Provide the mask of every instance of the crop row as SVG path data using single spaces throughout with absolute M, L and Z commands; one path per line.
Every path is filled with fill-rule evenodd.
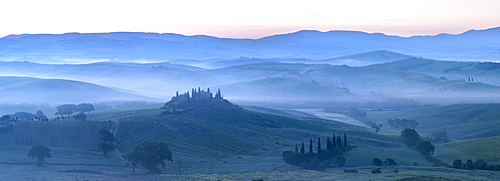
M 83 148 L 87 149 L 94 148 L 99 139 L 98 136 L 98 130 L 104 128 L 108 128 L 111 122 L 101 121 L 59 121 L 43 122 L 27 121 L 25 122 L 20 122 L 16 123 L 15 128 L 17 131 L 20 145 L 28 146 L 39 145 L 43 145 L 51 147 L 60 147 Z

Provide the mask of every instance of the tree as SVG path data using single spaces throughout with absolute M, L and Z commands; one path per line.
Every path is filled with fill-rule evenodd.
M 345 132 L 344 134 L 344 141 L 343 139 L 344 143 L 344 147 L 347 147 L 347 137 Z
M 340 155 L 338 156 L 337 156 L 335 160 L 335 164 L 336 164 L 340 167 L 341 167 L 345 166 L 346 161 L 345 157 L 344 157 Z
M 39 110 L 35 113 L 36 119 L 43 121 L 48 121 L 47 116 L 45 116 L 43 112 L 40 110 Z
M 72 117 L 76 120 L 85 121 L 86 121 L 87 115 L 82 112 L 81 112 L 77 114 Z
M 300 152 L 303 154 L 305 154 L 305 146 L 303 142 L 301 145 Z
M 329 137 L 327 137 L 327 142 L 326 149 L 330 151 L 332 150 L 332 145 L 330 141 Z
M 474 161 L 474 168 L 477 169 L 486 170 L 488 166 L 487 162 L 486 162 L 482 159 L 476 159 L 478 160 Z
M 99 132 L 98 133 L 100 140 L 108 142 L 112 142 L 116 141 L 116 140 L 113 135 L 109 130 L 105 129 L 101 129 L 97 131 Z
M 339 148 L 342 148 L 342 141 L 340 136 L 341 135 L 337 136 L 337 144 Z
M 132 165 L 134 169 L 135 174 L 135 166 L 139 165 L 147 169 L 149 173 L 157 173 L 159 170 L 157 166 L 160 165 L 164 168 L 165 166 L 165 160 L 172 161 L 172 154 L 168 148 L 167 144 L 163 142 L 146 142 L 138 146 L 135 146 L 134 149 L 125 155 L 124 158 L 129 161 Z
M 383 161 L 381 159 L 377 158 L 373 158 L 372 161 L 373 164 L 377 166 L 382 166 L 383 165 Z
M 336 137 L 337 136 L 333 135 L 332 142 L 332 148 L 335 149 L 336 147 Z
M 115 150 L 115 146 L 112 142 L 102 141 L 102 140 L 98 142 L 97 147 L 99 150 L 103 151 L 104 156 L 106 157 L 108 152 L 114 151 Z
M 467 162 L 463 164 L 463 168 L 468 170 L 472 170 L 474 165 L 473 166 L 473 161 L 469 159 L 470 160 L 465 161 Z
M 68 116 L 72 114 L 73 114 L 76 109 L 76 105 L 72 104 L 64 104 L 57 107 L 57 109 L 58 110 L 55 114 L 55 115 L 59 115 L 63 116 L 64 115 L 68 115 Z
M 98 133 L 100 140 L 97 144 L 97 148 L 102 151 L 103 151 L 103 155 L 106 157 L 108 153 L 115 150 L 115 145 L 112 143 L 116 140 L 113 135 L 109 130 L 105 129 L 102 129 L 98 130 Z M 79 113 L 82 114 L 84 113 Z
M 309 151 L 309 153 L 313 153 L 312 139 L 313 138 L 310 138 Z
M 318 137 L 318 151 L 317 151 L 319 155 L 321 152 L 321 144 L 320 137 Z
M 13 117 L 18 118 L 20 120 L 33 120 L 36 116 L 37 115 L 27 112 L 17 112 L 15 113 L 14 113 Z
M 401 133 L 402 142 L 406 145 L 411 148 L 415 147 L 420 139 L 419 134 L 413 129 L 405 128 Z
M 461 169 L 463 166 L 463 164 L 461 160 L 459 159 L 455 159 L 453 162 L 453 168 Z
M 94 107 L 93 104 L 89 103 L 80 103 L 82 104 L 78 104 L 76 107 L 76 111 L 79 112 L 83 113 L 87 112 L 88 113 L 92 111 L 94 111 Z
M 36 158 L 37 160 L 37 164 L 38 166 L 42 166 L 46 158 L 51 158 L 52 154 L 51 156 L 50 150 L 51 151 L 48 147 L 41 145 L 36 145 L 38 146 L 34 146 L 29 150 L 28 157 L 29 157 L 33 159 Z
M 417 151 L 419 151 L 422 155 L 426 156 L 432 154 L 433 154 L 435 147 L 435 146 L 431 144 L 431 143 L 427 141 L 419 140 L 416 147 Z
M 386 158 L 385 165 L 392 166 L 396 166 L 397 164 L 394 159 L 390 158 Z

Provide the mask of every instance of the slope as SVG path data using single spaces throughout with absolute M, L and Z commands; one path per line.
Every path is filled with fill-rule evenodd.
M 333 121 L 311 118 L 297 119 L 275 115 L 252 112 L 222 100 L 218 101 L 207 102 L 202 105 L 196 106 L 174 114 L 166 114 L 154 116 L 140 116 L 126 117 L 118 119 L 119 128 L 116 134 L 117 140 L 117 147 L 123 153 L 129 151 L 133 146 L 146 141 L 166 141 L 174 154 L 174 160 L 183 164 L 184 171 L 197 173 L 232 172 L 278 169 L 290 169 L 289 165 L 284 164 L 280 156 L 282 151 L 293 149 L 294 144 L 306 141 L 310 138 L 324 137 L 347 132 L 349 143 L 365 148 L 374 147 L 387 147 L 404 152 L 408 152 L 409 160 L 425 162 L 419 155 L 403 148 L 399 142 L 399 138 L 395 136 L 380 135 L 360 127 Z M 356 153 L 352 155 L 353 159 L 357 155 L 362 153 Z M 243 167 L 243 165 L 252 165 L 252 167 Z
M 357 54 L 346 56 L 338 57 L 327 59 L 321 60 L 321 62 L 325 62 L 331 64 L 338 65 L 359 66 L 363 66 L 380 63 L 391 62 L 404 59 L 410 58 L 411 56 L 388 51 L 384 50 L 375 50 L 377 51 L 372 51 L 364 53 Z
M 368 67 L 373 67 L 390 70 L 400 70 L 409 72 L 420 73 L 428 75 L 435 77 L 441 77 L 452 80 L 467 80 L 471 77 L 473 82 L 481 82 L 497 86 L 500 85 L 500 81 L 496 77 L 500 77 L 500 63 L 488 62 L 467 62 L 445 61 L 441 61 L 428 59 L 416 58 L 410 58 L 401 60 L 387 63 L 372 65 Z
M 386 124 L 388 119 L 400 118 L 413 119 L 417 120 L 419 123 L 416 130 L 429 134 L 435 131 L 447 130 L 449 138 L 462 140 L 465 139 L 481 138 L 486 137 L 497 136 L 500 131 L 500 127 L 496 126 L 500 123 L 500 104 L 458 104 L 454 105 L 435 107 L 417 108 L 398 111 L 374 111 L 368 113 L 368 118 L 378 123 Z
M 16 77 L 0 76 L 0 98 L 3 103 L 49 103 L 53 104 L 70 103 L 95 102 L 116 101 L 144 100 L 151 101 L 155 99 L 134 94 L 122 92 L 99 85 L 76 81 L 57 79 L 41 79 L 26 77 Z

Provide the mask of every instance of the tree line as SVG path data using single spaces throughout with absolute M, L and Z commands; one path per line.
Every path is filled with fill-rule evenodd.
M 306 153 L 305 142 L 301 143 L 299 149 L 299 144 L 295 144 L 295 151 L 284 151 L 282 154 L 283 159 L 286 163 L 303 167 L 303 168 L 317 170 L 323 170 L 331 165 L 330 159 L 336 158 L 334 163 L 340 166 L 345 166 L 346 159 L 340 155 L 345 151 L 350 150 L 350 145 L 347 144 L 347 136 L 344 132 L 344 140 L 341 135 L 334 135 L 331 139 L 328 136 L 326 140 L 326 146 L 323 150 L 321 139 L 319 136 L 317 140 L 316 153 L 314 149 L 312 137 L 309 141 L 309 145 L 308 150 Z
M 489 165 L 487 162 L 482 159 L 478 159 L 475 161 L 474 161 L 470 159 L 465 162 L 465 163 L 461 161 L 463 160 L 457 159 L 455 159 L 452 164 L 453 168 L 461 169 L 474 170 L 472 169 L 485 170 L 496 171 L 500 171 L 500 164 L 493 165 Z

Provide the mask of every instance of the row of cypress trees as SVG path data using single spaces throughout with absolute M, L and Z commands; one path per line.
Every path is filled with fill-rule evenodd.
M 337 148 L 348 147 L 347 142 L 347 136 L 345 132 L 343 142 L 340 134 L 336 136 L 335 133 L 332 138 L 328 137 L 327 138 L 326 150 L 332 151 L 333 150 Z M 321 143 L 321 139 L 322 138 L 318 137 L 317 146 L 317 153 L 321 153 L 322 148 Z M 310 138 L 309 143 L 309 152 L 313 153 L 313 142 L 312 138 Z M 305 154 L 305 146 L 304 141 L 301 145 L 300 152 L 303 154 Z M 295 144 L 295 152 L 299 152 L 299 145 L 297 144 Z
M 317 150 L 315 153 L 313 147 L 313 141 L 312 137 L 309 141 L 309 150 L 310 151 L 306 152 L 305 147 L 305 143 L 301 143 L 299 150 L 299 144 L 295 144 L 295 151 L 284 151 L 282 154 L 283 160 L 289 164 L 300 166 L 306 169 L 322 170 L 330 166 L 331 162 L 328 161 L 340 155 L 345 151 L 349 150 L 350 147 L 347 143 L 347 136 L 345 133 L 343 141 L 340 135 L 334 135 L 330 140 L 330 137 L 327 137 L 326 149 L 323 149 L 321 143 L 321 138 L 318 138 L 317 145 Z

